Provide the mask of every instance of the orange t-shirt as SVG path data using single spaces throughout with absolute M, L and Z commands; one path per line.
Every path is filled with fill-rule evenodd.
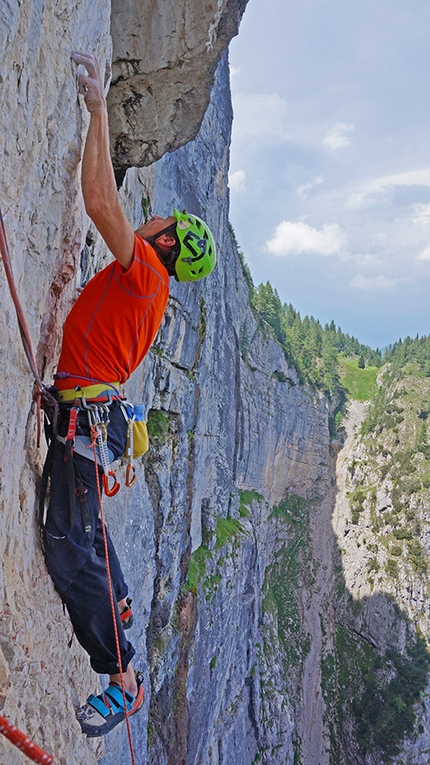
M 115 260 L 92 278 L 82 292 L 69 314 L 64 325 L 62 347 L 58 367 L 60 378 L 56 378 L 56 387 L 62 390 L 72 388 L 77 385 L 87 385 L 93 382 L 125 382 L 140 363 L 150 348 L 163 318 L 169 294 L 169 276 L 152 247 L 135 233 L 134 255 L 131 266 L 126 270 Z

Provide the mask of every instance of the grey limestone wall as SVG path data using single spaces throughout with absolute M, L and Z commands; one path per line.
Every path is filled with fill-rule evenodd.
M 110 523 L 125 560 L 139 618 L 132 634 L 138 648 L 138 662 L 147 674 L 145 715 L 149 718 L 147 727 L 136 719 L 133 726 L 142 763 L 204 765 L 252 763 L 264 739 L 277 754 L 270 762 L 292 762 L 294 722 L 280 668 L 278 700 L 261 701 L 260 676 L 265 658 L 260 656 L 263 581 L 274 550 L 285 541 L 277 537 L 269 517 L 271 509 L 288 492 L 311 497 L 327 479 L 329 439 L 327 402 L 300 386 L 279 345 L 260 331 L 250 309 L 248 290 L 228 224 L 228 196 L 227 179 L 231 113 L 226 57 L 220 64 L 210 106 L 196 141 L 161 159 L 151 171 L 128 172 L 128 183 L 162 215 L 178 204 L 204 216 L 216 232 L 220 263 L 209 279 L 198 285 L 173 285 L 167 314 L 149 358 L 129 383 L 130 396 L 142 396 L 147 409 L 163 412 L 169 431 L 154 439 L 150 452 L 144 458 L 137 488 L 123 494 L 121 515 L 117 514 L 115 502 L 109 503 Z M 216 541 L 217 519 L 229 516 L 241 524 L 241 530 L 218 549 Z M 205 572 L 196 594 L 186 588 L 190 561 L 201 553 L 205 559 Z M 103 763 L 115 763 L 125 743 L 124 730 L 112 733 Z M 247 518 L 239 515 L 240 489 L 261 495 Z M 250 338 L 246 355 L 240 339 L 246 322 Z M 282 382 L 273 373 L 282 371 L 289 382 Z M 266 719 L 270 708 L 273 720 L 268 727 Z

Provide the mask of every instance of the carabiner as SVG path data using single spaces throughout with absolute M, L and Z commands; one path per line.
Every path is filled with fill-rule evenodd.
M 136 470 L 134 465 L 128 464 L 126 470 L 126 476 L 125 483 L 127 488 L 131 487 L 134 483 L 136 479 Z M 129 477 L 132 472 L 132 478 Z
M 110 470 L 106 473 L 103 473 L 102 477 L 103 487 L 106 496 L 111 497 L 116 495 L 120 488 L 120 484 L 117 480 L 114 470 Z M 114 482 L 111 489 L 109 487 L 109 476 L 113 478 Z

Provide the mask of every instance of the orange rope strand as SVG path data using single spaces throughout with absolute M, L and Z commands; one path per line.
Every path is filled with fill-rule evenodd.
M 129 718 L 129 714 L 127 710 L 127 703 L 123 676 L 121 652 L 119 641 L 118 628 L 116 618 L 115 603 L 110 568 L 106 527 L 105 525 L 101 490 L 99 476 L 97 458 L 97 449 L 95 440 L 93 436 L 94 463 L 95 468 L 97 492 L 103 536 L 106 568 L 111 606 L 115 640 L 118 661 L 120 680 L 124 706 L 128 738 L 131 756 L 132 765 L 135 765 L 135 759 Z

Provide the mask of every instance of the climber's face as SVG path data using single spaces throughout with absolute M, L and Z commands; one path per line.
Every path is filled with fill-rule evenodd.
M 168 227 L 172 225 L 176 224 L 176 220 L 174 216 L 170 216 L 166 218 L 160 216 L 154 215 L 150 221 L 139 227 L 136 231 L 138 235 L 145 239 L 152 237 L 156 238 L 157 234 Z

